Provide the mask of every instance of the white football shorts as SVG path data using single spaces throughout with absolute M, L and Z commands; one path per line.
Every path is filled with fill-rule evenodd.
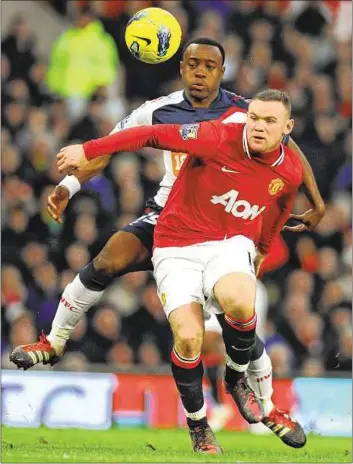
M 183 247 L 175 247 L 155 248 L 153 254 L 152 261 L 154 269 L 154 275 L 157 285 L 158 294 L 167 317 L 175 309 L 181 306 L 195 301 L 205 306 L 206 301 L 213 297 L 213 289 L 218 280 L 227 274 L 236 272 L 248 274 L 255 279 L 254 261 L 256 254 L 255 246 L 251 239 L 241 235 L 220 241 L 206 242 Z

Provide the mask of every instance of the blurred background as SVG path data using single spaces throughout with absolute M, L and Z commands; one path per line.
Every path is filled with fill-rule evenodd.
M 7 354 L 16 345 L 34 342 L 42 329 L 48 334 L 62 290 L 100 250 L 113 227 L 121 227 L 142 214 L 145 200 L 154 194 L 164 171 L 162 159 L 148 149 L 115 158 L 103 174 L 93 179 L 71 200 L 62 226 L 51 220 L 46 211 L 46 196 L 62 178 L 56 169 L 55 155 L 63 145 L 107 135 L 118 121 L 143 102 L 182 88 L 178 77 L 180 53 L 166 63 L 155 66 L 140 63 L 129 54 L 124 42 L 124 28 L 132 14 L 146 6 L 160 6 L 174 14 L 182 25 L 184 43 L 193 36 L 213 37 L 224 45 L 226 52 L 224 87 L 248 98 L 264 87 L 284 89 L 291 96 L 295 121 L 293 137 L 304 153 L 310 153 L 321 192 L 327 204 L 326 216 L 312 234 L 284 234 L 289 256 L 282 268 L 264 278 L 269 297 L 265 339 L 276 377 L 299 375 L 310 377 L 350 375 L 352 364 L 352 239 L 351 216 L 352 171 L 351 30 L 352 4 L 348 1 L 225 1 L 220 0 L 144 1 L 3 1 L 1 66 L 2 222 L 2 367 L 11 368 Z M 170 331 L 157 295 L 153 276 L 148 273 L 133 273 L 118 279 L 77 328 L 62 360 L 54 369 L 81 370 L 169 371 Z M 309 206 L 304 194 L 299 193 L 295 210 L 303 213 Z M 75 32 L 75 46 L 65 47 Z

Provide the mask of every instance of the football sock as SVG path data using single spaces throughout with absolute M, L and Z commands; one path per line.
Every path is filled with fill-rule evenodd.
M 255 361 L 259 359 L 262 355 L 265 349 L 265 347 L 264 343 L 260 337 L 256 334 L 255 339 L 255 345 L 251 355 L 249 368 L 251 365 L 252 361 Z
M 66 343 L 75 327 L 84 315 L 92 306 L 98 302 L 104 291 L 93 291 L 87 288 L 81 281 L 79 276 L 76 276 L 74 280 L 69 284 L 66 287 L 61 297 L 52 325 L 51 331 L 47 338 L 58 355 L 61 354 L 64 348 Z
M 272 365 L 270 357 L 267 354 L 264 348 L 262 355 L 256 360 L 252 360 L 249 365 L 247 372 L 249 376 L 249 380 L 251 385 L 257 396 L 260 400 L 263 406 L 264 412 L 266 417 L 270 413 L 274 406 L 274 405 L 271 399 L 273 393 L 272 382 Z
M 119 274 L 108 273 L 100 270 L 95 269 L 93 261 L 91 261 L 80 271 L 79 275 L 81 281 L 87 289 L 94 291 L 103 291 L 112 283 L 114 279 Z M 123 270 L 119 275 L 121 275 L 127 271 Z
M 225 382 L 230 385 L 234 385 L 237 380 L 240 376 L 244 376 L 249 364 L 252 352 L 255 346 L 256 330 L 256 312 L 246 321 L 239 321 L 226 315 L 225 318 L 225 323 L 223 327 L 223 335 L 226 351 L 226 363 Z
M 172 373 L 183 404 L 184 409 L 187 419 L 188 426 L 191 428 L 202 423 L 207 423 L 206 414 L 206 406 L 204 399 L 202 386 L 203 370 L 203 365 L 199 355 L 193 359 L 188 359 L 184 358 L 178 354 L 174 347 L 171 354 L 171 361 Z

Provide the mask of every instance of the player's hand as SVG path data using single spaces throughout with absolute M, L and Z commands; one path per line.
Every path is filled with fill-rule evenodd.
M 293 232 L 297 232 L 312 231 L 322 219 L 325 213 L 325 207 L 324 205 L 319 208 L 308 209 L 305 213 L 301 214 L 290 214 L 289 219 L 293 219 L 301 222 L 299 224 L 293 226 L 285 225 L 282 230 L 287 230 Z
M 261 266 L 266 257 L 266 255 L 261 253 L 258 249 L 257 252 L 256 256 L 254 260 L 255 274 L 257 278 L 259 275 Z
M 58 184 L 52 192 L 48 197 L 47 204 L 47 208 L 48 212 L 52 219 L 62 225 L 63 221 L 62 215 L 66 208 L 68 204 L 69 200 L 69 190 L 64 186 Z
M 75 169 L 82 169 L 89 163 L 85 156 L 84 150 L 82 144 L 76 144 L 78 145 L 73 145 L 62 148 L 57 156 L 57 165 L 59 172 L 64 174 L 71 175 Z

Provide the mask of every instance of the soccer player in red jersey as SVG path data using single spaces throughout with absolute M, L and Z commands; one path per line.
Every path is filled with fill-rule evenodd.
M 155 226 L 183 163 L 188 155 L 164 150 L 163 155 L 165 172 L 159 188 L 153 198 L 148 199 L 146 213 L 112 235 L 100 252 L 64 289 L 48 336 L 41 334 L 39 342 L 15 347 L 9 358 L 20 368 L 28 369 L 39 363 L 54 365 L 62 357 L 66 343 L 75 327 L 83 316 L 101 297 L 104 291 L 116 277 L 135 271 L 152 269 L 151 261 Z M 125 130 L 130 127 L 154 124 L 183 124 L 218 119 L 225 124 L 245 121 L 249 100 L 219 87 L 224 71 L 224 50 L 221 44 L 209 38 L 195 38 L 186 44 L 183 51 L 180 72 L 184 88 L 169 95 L 146 102 L 117 124 L 112 132 Z M 263 405 L 265 416 L 262 421 L 286 444 L 293 447 L 304 446 L 305 436 L 300 430 L 300 425 L 292 420 L 275 406 L 271 400 L 272 390 L 271 363 L 261 338 L 257 337 L 247 373 L 254 388 Z M 55 221 L 62 222 L 62 215 L 70 199 L 79 189 L 81 185 L 101 171 L 108 164 L 110 155 L 91 161 L 84 170 L 76 170 L 73 175 L 66 176 L 48 197 L 48 212 Z M 324 213 L 324 203 L 317 188 L 310 164 L 290 137 L 287 145 L 295 150 L 304 167 L 304 183 L 313 206 L 300 217 L 302 224 L 290 228 L 295 231 L 310 230 L 316 226 Z M 214 361 L 222 363 L 222 356 L 217 359 L 208 357 L 202 360 L 212 386 L 217 386 L 217 369 Z M 213 320 L 223 322 L 224 314 L 216 314 L 209 320 L 205 320 L 205 334 L 203 347 L 206 351 L 212 344 L 210 327 Z M 266 292 L 259 283 L 257 289 L 256 306 L 260 320 L 266 297 Z M 218 310 L 216 302 L 212 299 L 206 303 L 210 309 Z M 176 382 L 181 382 L 182 370 L 174 372 Z M 271 251 L 263 264 L 265 265 L 274 255 Z M 212 391 L 215 400 L 219 395 L 215 387 Z M 215 408 L 210 418 L 214 418 Z M 202 448 L 202 440 L 197 442 Z
M 174 334 L 174 346 L 172 356 L 172 372 L 182 369 L 185 381 L 177 384 L 186 413 L 192 438 L 195 430 L 209 436 L 210 452 L 219 450 L 207 423 L 202 388 L 203 371 L 200 357 L 203 335 L 202 307 L 207 299 L 215 297 L 225 315 L 223 334 L 226 351 L 225 385 L 244 416 L 251 424 L 263 420 L 262 406 L 249 386 L 245 374 L 255 342 L 256 315 L 254 309 L 256 276 L 271 245 L 282 229 L 289 216 L 296 193 L 303 179 L 303 166 L 295 154 L 281 143 L 284 135 L 289 135 L 294 123 L 290 116 L 291 111 L 289 97 L 279 90 L 267 90 L 256 95 L 250 103 L 246 123 L 234 123 L 225 125 L 218 121 L 180 125 L 159 125 L 134 128 L 80 145 L 63 148 L 58 157 L 58 169 L 64 173 L 73 168 L 84 168 L 88 161 L 108 153 L 133 150 L 146 146 L 174 150 L 189 154 L 176 181 L 155 229 L 153 260 L 155 276 L 160 298 Z M 272 212 L 263 220 L 265 209 Z

